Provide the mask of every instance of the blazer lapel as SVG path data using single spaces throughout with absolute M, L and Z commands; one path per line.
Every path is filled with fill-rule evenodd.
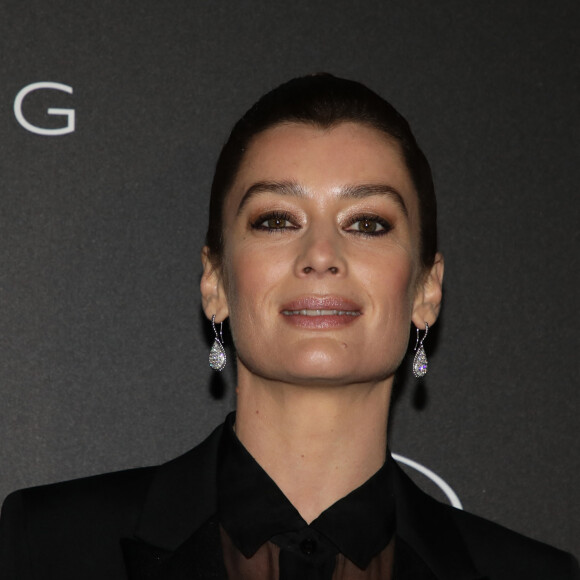
M 395 487 L 397 527 L 397 533 L 418 555 L 429 567 L 437 579 L 444 580 L 487 580 L 477 570 L 452 516 L 452 508 L 439 503 L 418 488 L 394 461 L 393 463 L 393 478 Z
M 132 538 L 123 538 L 121 542 L 127 573 L 129 580 L 154 580 L 159 579 L 164 562 L 171 557 L 173 553 L 149 545 L 142 541 Z
M 155 473 L 146 498 L 141 516 L 133 538 L 121 540 L 129 580 L 135 580 L 211 580 L 225 579 L 218 524 L 213 518 L 217 508 L 216 479 L 218 448 L 222 430 L 221 425 L 201 444 L 187 453 L 159 467 Z
M 203 525 L 174 552 L 162 551 L 158 548 L 141 541 L 132 539 L 123 541 L 123 548 L 127 570 L 129 580 L 226 580 L 227 576 L 223 562 L 223 556 L 218 521 L 212 518 Z

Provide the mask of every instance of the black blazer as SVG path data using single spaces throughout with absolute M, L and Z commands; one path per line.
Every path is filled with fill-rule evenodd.
M 0 580 L 183 580 L 223 578 L 218 527 L 212 517 L 216 511 L 216 489 L 215 480 L 218 445 L 222 427 L 218 427 L 202 444 L 180 457 L 161 466 L 135 469 L 18 491 L 5 500 L 0 521 Z M 439 503 L 425 494 L 397 467 L 395 476 L 397 520 L 397 535 L 425 561 L 436 578 L 445 580 L 580 580 L 578 564 L 571 555 L 520 535 L 481 518 Z

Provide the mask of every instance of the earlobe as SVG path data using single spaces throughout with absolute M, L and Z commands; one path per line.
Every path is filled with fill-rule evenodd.
M 442 288 L 444 269 L 444 260 L 442 254 L 437 253 L 435 257 L 435 261 L 429 272 L 425 276 L 417 291 L 412 316 L 412 320 L 416 327 L 424 330 L 426 321 L 431 327 L 438 318 L 442 299 Z
M 215 266 L 210 257 L 210 252 L 208 247 L 204 246 L 201 253 L 201 258 L 203 266 L 203 272 L 200 283 L 200 288 L 202 299 L 202 307 L 207 318 L 211 320 L 214 315 L 216 323 L 224 320 L 228 317 L 229 313 L 222 277 L 221 270 Z

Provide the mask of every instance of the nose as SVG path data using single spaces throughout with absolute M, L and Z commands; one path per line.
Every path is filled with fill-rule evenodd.
M 340 237 L 338 232 L 325 231 L 321 229 L 313 228 L 301 241 L 302 245 L 296 261 L 296 273 L 298 276 L 331 275 L 336 276 L 346 274 L 347 266 L 342 250 Z

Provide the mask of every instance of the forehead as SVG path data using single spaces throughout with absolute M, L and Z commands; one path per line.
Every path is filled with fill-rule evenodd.
M 358 123 L 347 122 L 328 128 L 322 128 L 308 124 L 290 123 L 275 126 L 257 135 L 250 144 L 226 200 L 226 218 L 234 212 L 245 192 L 256 183 L 264 181 L 297 183 L 313 195 L 331 194 L 333 190 L 362 184 L 387 185 L 399 191 L 411 213 L 415 213 L 417 204 L 416 193 L 399 145 L 396 141 L 377 129 Z

